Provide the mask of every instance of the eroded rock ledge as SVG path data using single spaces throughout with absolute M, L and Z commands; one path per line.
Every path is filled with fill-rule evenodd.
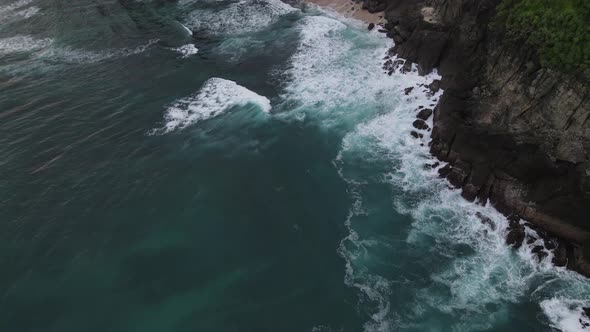
M 424 75 L 436 68 L 443 77 L 441 86 L 445 91 L 434 112 L 434 127 L 432 133 L 431 152 L 441 160 L 450 164 L 440 171 L 454 186 L 462 188 L 462 195 L 466 200 L 490 201 L 501 212 L 513 219 L 525 219 L 555 242 L 561 257 L 569 267 L 590 277 L 590 145 L 590 83 L 587 76 L 568 75 L 540 67 L 535 50 L 504 42 L 501 35 L 489 27 L 499 0 L 385 0 L 388 35 L 396 42 L 395 50 L 401 57 L 418 64 L 419 71 Z

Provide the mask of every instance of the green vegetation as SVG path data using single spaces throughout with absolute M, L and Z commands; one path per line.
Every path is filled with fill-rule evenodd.
M 498 7 L 498 14 L 495 21 L 495 26 L 504 28 L 509 41 L 520 42 L 526 47 L 532 47 L 538 50 L 540 61 L 543 66 L 567 72 L 584 71 L 590 70 L 590 0 L 503 0 Z

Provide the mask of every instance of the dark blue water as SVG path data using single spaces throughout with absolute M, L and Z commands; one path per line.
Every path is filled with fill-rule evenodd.
M 433 162 L 428 153 L 428 137 L 418 141 L 409 136 L 417 107 L 433 105 L 440 96 L 430 96 L 421 86 L 437 76 L 420 77 L 416 73 L 383 75 L 380 64 L 392 42 L 376 32 L 367 32 L 362 23 L 336 18 L 311 7 L 292 7 L 276 0 L 216 1 L 49 1 L 22 0 L 0 2 L 0 331 L 551 331 L 582 331 L 581 308 L 589 302 L 590 284 L 579 275 L 550 266 L 551 254 L 540 263 L 529 253 L 535 244 L 514 251 L 504 245 L 506 220 L 490 207 L 467 203 L 424 165 Z M 498 227 L 494 230 L 478 221 L 476 211 L 489 216 Z M 408 97 L 402 91 L 408 86 L 416 86 Z

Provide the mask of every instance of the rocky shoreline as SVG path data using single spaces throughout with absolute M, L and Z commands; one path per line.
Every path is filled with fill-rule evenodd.
M 524 228 L 525 224 L 536 231 L 545 241 L 545 249 L 554 249 L 553 263 L 590 277 L 590 223 L 585 220 L 590 213 L 590 103 L 590 84 L 583 75 L 568 75 L 541 67 L 533 50 L 503 43 L 502 35 L 489 28 L 500 0 L 368 0 L 365 6 L 370 11 L 385 10 L 387 35 L 396 41 L 391 53 L 409 61 L 386 61 L 384 70 L 409 70 L 412 63 L 417 64 L 420 74 L 427 74 L 436 68 L 443 78 L 429 87 L 434 91 L 443 88 L 444 94 L 434 109 L 419 110 L 411 135 L 419 139 L 428 127 L 424 121 L 434 114 L 430 146 L 432 154 L 448 164 L 438 172 L 457 188 L 462 188 L 462 196 L 469 201 L 490 202 L 511 221 L 506 243 L 517 248 L 528 241 Z M 542 248 L 534 247 L 533 251 L 541 260 L 547 254 Z

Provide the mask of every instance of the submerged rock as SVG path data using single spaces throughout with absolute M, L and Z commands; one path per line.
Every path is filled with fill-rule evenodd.
M 495 231 L 496 229 L 496 224 L 488 217 L 479 212 L 477 212 L 476 215 L 480 220 L 482 224 L 486 225 L 487 226 L 492 230 Z

